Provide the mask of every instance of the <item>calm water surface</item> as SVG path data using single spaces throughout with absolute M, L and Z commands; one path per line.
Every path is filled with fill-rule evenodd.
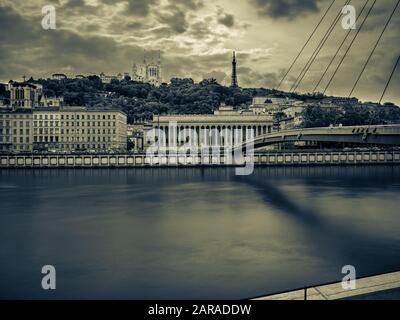
M 0 298 L 121 298 L 125 299 L 192 298 L 243 298 L 341 279 L 341 267 L 350 264 L 356 267 L 358 276 L 400 270 L 400 167 L 386 167 L 258 168 L 250 177 L 236 177 L 233 170 L 225 168 L 165 169 L 0 170 Z M 41 267 L 48 264 L 55 265 L 57 272 L 57 290 L 49 292 L 41 289 Z

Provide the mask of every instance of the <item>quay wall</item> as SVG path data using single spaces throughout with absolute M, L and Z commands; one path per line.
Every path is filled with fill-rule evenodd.
M 234 164 L 225 162 L 224 156 L 209 155 L 203 156 L 159 156 L 149 157 L 144 154 L 9 154 L 5 155 L 0 155 L 0 168 L 83 168 L 87 167 L 91 168 L 114 167 L 118 168 L 137 167 L 174 167 L 197 166 L 227 166 L 231 165 L 240 166 L 244 166 L 243 163 Z M 254 153 L 254 162 L 255 166 L 284 166 L 307 165 L 341 165 L 374 164 L 400 164 L 400 150 L 390 151 L 362 150 L 364 151 L 295 151 Z

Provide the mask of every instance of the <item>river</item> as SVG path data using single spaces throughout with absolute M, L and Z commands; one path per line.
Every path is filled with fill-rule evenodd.
M 354 265 L 359 276 L 400 270 L 400 166 L 355 166 L 351 167 L 272 167 L 256 168 L 252 176 L 235 176 L 232 168 L 45 169 L 0 170 L 0 298 L 69 299 L 203 299 L 247 298 L 342 279 L 341 269 L 345 265 Z M 53 265 L 56 269 L 56 290 L 45 291 L 41 287 L 41 270 L 43 265 Z

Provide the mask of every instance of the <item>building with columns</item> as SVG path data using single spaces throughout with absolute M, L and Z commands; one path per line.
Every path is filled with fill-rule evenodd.
M 167 145 L 174 145 L 179 146 L 186 142 L 179 141 L 179 136 L 174 136 L 174 132 L 170 132 L 170 128 L 176 125 L 176 132 L 185 132 L 196 133 L 196 137 L 190 137 L 191 144 L 199 145 L 207 143 L 209 145 L 215 145 L 217 140 L 220 146 L 231 145 L 238 141 L 237 137 L 233 137 L 237 131 L 241 132 L 241 138 L 244 142 L 246 135 L 246 130 L 253 130 L 254 136 L 258 136 L 272 132 L 274 121 L 272 116 L 264 114 L 256 114 L 248 110 L 234 110 L 233 107 L 222 105 L 212 114 L 190 115 L 155 115 L 154 114 L 151 129 L 160 129 L 164 134 Z M 145 147 L 148 147 L 150 142 L 145 131 Z M 231 132 L 231 134 L 226 134 L 226 132 Z

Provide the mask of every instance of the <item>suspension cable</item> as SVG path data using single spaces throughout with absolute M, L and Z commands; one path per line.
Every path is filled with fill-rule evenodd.
M 342 57 L 334 72 L 331 77 L 326 86 L 323 92 L 323 94 L 325 94 L 331 84 L 347 55 L 354 43 L 363 27 L 371 12 L 375 5 L 377 1 L 378 0 L 374 0 L 374 1 L 369 9 L 360 26 L 352 40 L 346 51 Z
M 276 90 L 278 90 L 287 76 L 290 72 L 300 56 L 301 55 L 313 36 L 323 21 L 336 0 L 333 0 L 318 23 L 312 32 L 300 51 L 283 77 L 280 82 Z
M 339 12 L 334 19 L 317 46 L 307 62 L 301 71 L 296 80 L 292 86 L 290 90 L 290 92 L 294 92 L 295 91 L 307 72 L 317 56 L 329 37 L 333 30 L 336 24 L 340 18 L 342 9 Z M 345 4 L 343 5 L 345 6 L 349 4 L 351 0 L 346 0 Z
M 338 48 L 322 75 L 319 80 L 315 86 L 313 90 L 315 93 L 318 87 L 321 83 L 326 74 L 330 68 L 332 64 L 348 38 L 352 30 L 361 16 L 368 3 L 371 0 L 366 0 L 366 1 L 359 14 L 357 18 L 356 17 L 356 21 L 348 31 L 345 37 Z
M 399 56 L 395 65 L 387 82 L 383 92 L 379 101 L 379 103 L 380 105 L 382 101 L 384 96 L 385 95 L 392 78 L 399 62 L 400 58 L 400 56 Z
M 400 0 L 398 0 L 398 1 L 391 14 L 382 31 L 369 56 L 360 73 L 349 95 L 349 97 L 352 95 L 359 81 L 367 66 L 370 61 L 372 56 L 376 49 L 380 41 L 390 22 L 396 10 L 400 3 Z

